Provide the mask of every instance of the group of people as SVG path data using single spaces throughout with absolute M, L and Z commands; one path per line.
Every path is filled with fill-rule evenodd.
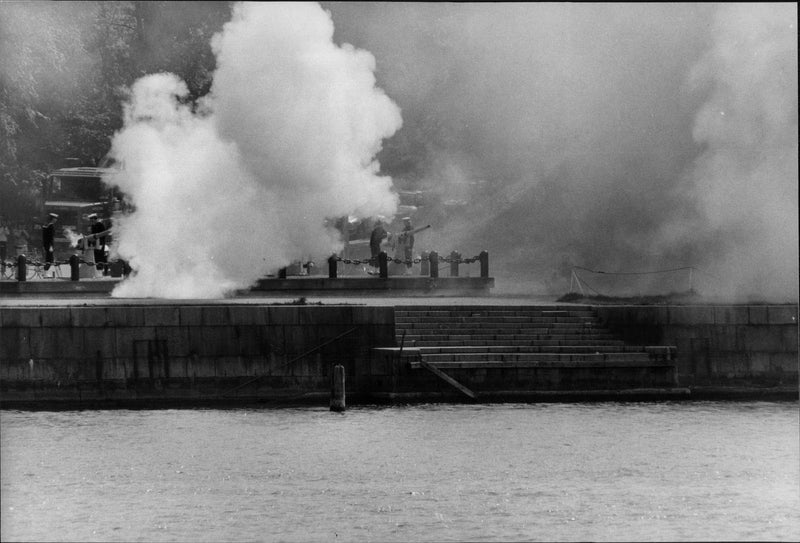
M 109 229 L 99 218 L 95 212 L 88 216 L 90 223 L 89 234 L 81 238 L 79 242 L 84 253 L 91 257 L 94 263 L 98 274 L 109 275 L 107 260 L 107 235 L 101 235 Z M 42 240 L 45 259 L 44 271 L 47 273 L 54 262 L 55 250 L 55 233 L 56 225 L 59 215 L 55 213 L 48 213 L 48 223 L 41 225 L 42 233 Z
M 405 265 L 408 271 L 412 267 L 413 249 L 415 241 L 412 222 L 410 217 L 403 217 L 403 230 L 398 234 L 394 240 L 390 239 L 392 235 L 386 230 L 381 220 L 377 221 L 370 237 L 370 248 L 372 261 L 377 266 L 378 256 L 381 251 L 381 246 L 385 239 L 394 242 L 395 252 L 394 259 L 404 261 Z

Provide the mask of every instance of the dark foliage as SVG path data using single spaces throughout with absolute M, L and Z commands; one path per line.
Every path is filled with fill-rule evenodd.
M 112 136 L 122 125 L 122 104 L 127 87 L 144 74 L 171 71 L 186 80 L 192 100 L 209 93 L 215 61 L 210 45 L 211 38 L 230 18 L 231 2 L 155 2 L 0 2 L 0 135 L 0 216 L 9 221 L 28 221 L 40 211 L 38 198 L 42 182 L 51 170 L 65 166 L 67 158 L 84 165 L 95 165 L 108 153 Z

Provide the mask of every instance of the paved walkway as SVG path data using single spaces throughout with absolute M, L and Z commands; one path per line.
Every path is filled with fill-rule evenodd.
M 357 305 L 380 306 L 421 305 L 489 305 L 493 306 L 512 305 L 581 305 L 577 304 L 563 304 L 556 301 L 562 294 L 544 295 L 487 292 L 470 295 L 443 292 L 442 294 L 410 293 L 408 289 L 398 289 L 393 293 L 391 289 L 382 290 L 355 289 L 350 292 L 339 290 L 327 293 L 311 288 L 307 293 L 297 290 L 284 293 L 274 290 L 256 290 L 240 293 L 232 297 L 212 299 L 113 298 L 106 292 L 89 292 L 77 293 L 69 290 L 79 283 L 72 284 L 66 279 L 45 279 L 37 277 L 28 281 L 38 292 L 11 292 L 9 288 L 0 293 L 0 307 L 105 306 L 178 305 L 234 305 L 249 304 L 272 305 L 288 305 L 294 303 L 301 305 Z M 80 281 L 79 286 L 102 286 L 109 292 L 119 278 L 104 277 Z M 393 278 L 393 280 L 404 281 L 405 277 Z M 13 281 L 2 281 L 9 284 Z
M 266 295 L 251 294 L 219 299 L 168 299 L 146 298 L 112 298 L 108 296 L 93 297 L 85 295 L 73 296 L 60 295 L 51 297 L 43 295 L 6 297 L 0 298 L 0 307 L 41 307 L 64 306 L 115 306 L 170 305 L 278 305 L 303 304 L 300 300 L 305 299 L 304 305 L 356 305 L 379 306 L 424 305 L 490 305 L 494 306 L 513 305 L 577 305 L 557 302 L 558 296 L 486 295 L 471 297 L 427 296 L 392 296 L 374 295 L 362 296 L 358 295 L 348 296 L 339 295 L 331 296 L 310 295 L 306 296 L 290 295 L 277 295 L 270 293 Z

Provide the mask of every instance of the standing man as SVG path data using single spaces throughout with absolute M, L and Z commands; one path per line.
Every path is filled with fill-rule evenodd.
M 55 224 L 58 218 L 58 215 L 54 213 L 49 213 L 49 222 L 42 226 L 42 235 L 43 247 L 45 255 L 45 261 L 46 263 L 44 267 L 45 272 L 48 271 L 51 265 L 54 261 L 54 248 L 55 228 Z
M 91 223 L 90 233 L 96 236 L 90 244 L 93 244 L 94 256 L 94 260 L 96 264 L 96 269 L 103 272 L 103 275 L 107 275 L 106 241 L 106 236 L 97 236 L 106 230 L 104 223 L 98 219 L 96 212 L 89 215 Z
M 377 220 L 374 228 L 371 234 L 370 239 L 371 261 L 372 265 L 377 266 L 378 264 L 378 256 L 381 251 L 380 247 L 382 242 L 388 235 L 387 231 L 384 228 L 381 220 Z
M 403 217 L 404 225 L 403 230 L 400 235 L 400 241 L 404 249 L 404 258 L 407 270 L 410 270 L 412 266 L 414 241 L 415 241 L 412 222 L 410 217 Z

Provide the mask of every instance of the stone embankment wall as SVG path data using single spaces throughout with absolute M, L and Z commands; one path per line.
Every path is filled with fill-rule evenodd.
M 654 345 L 673 345 L 677 347 L 679 381 L 683 386 L 702 385 L 767 385 L 796 384 L 798 380 L 798 305 L 718 305 L 714 306 L 596 306 L 598 315 L 611 330 L 630 343 Z
M 392 307 L 328 306 L 156 305 L 143 306 L 0 308 L 0 389 L 4 403 L 27 400 L 140 400 L 150 398 L 222 399 L 230 397 L 324 393 L 330 389 L 330 370 L 335 363 L 346 366 L 349 390 L 355 391 L 381 385 L 381 369 L 372 366 L 373 346 L 394 346 L 394 312 Z
M 4 405 L 45 405 L 49 402 L 77 402 L 81 405 L 154 404 L 164 400 L 197 402 L 271 398 L 278 400 L 315 396 L 324 400 L 329 394 L 331 368 L 336 364 L 345 365 L 348 397 L 368 399 L 396 392 L 412 381 L 399 355 L 382 355 L 375 348 L 396 346 L 394 307 L 337 306 L 189 305 L 141 306 L 0 307 L 0 402 Z M 596 311 L 608 328 L 633 345 L 677 345 L 679 386 L 772 386 L 798 383 L 798 340 L 797 305 L 764 306 L 596 306 Z M 424 375 L 434 391 L 442 384 L 433 377 Z M 525 382 L 508 385 L 525 389 Z

